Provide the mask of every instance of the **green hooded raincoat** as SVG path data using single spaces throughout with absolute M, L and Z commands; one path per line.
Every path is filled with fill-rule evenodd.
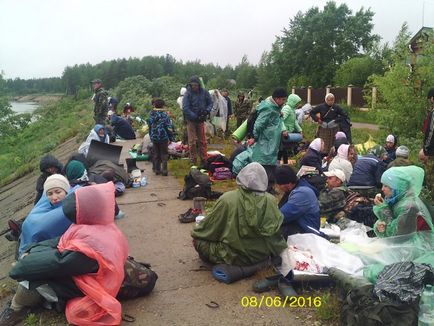
M 284 130 L 288 131 L 288 133 L 298 133 L 302 132 L 302 129 L 299 124 L 296 118 L 296 114 L 295 112 L 296 106 L 301 100 L 301 99 L 298 95 L 294 94 L 290 94 L 287 100 L 286 104 L 282 109 L 284 128 Z
M 261 102 L 257 108 L 258 117 L 257 118 L 254 125 L 254 132 L 255 143 L 253 147 L 252 161 L 260 163 L 262 165 L 277 165 L 277 155 L 279 150 L 281 139 L 281 134 L 283 130 L 282 121 L 280 114 L 281 109 L 274 101 L 271 96 Z
M 393 167 L 384 172 L 381 178 L 382 184 L 391 188 L 393 192 L 392 197 L 392 202 L 374 206 L 373 210 L 378 219 L 374 226 L 374 231 L 378 237 L 386 237 L 411 233 L 417 231 L 417 220 L 419 217 L 423 218 L 430 228 L 434 230 L 431 216 L 427 208 L 419 197 L 421 191 L 424 178 L 424 170 L 416 166 L 408 166 L 404 167 Z M 386 222 L 386 228 L 384 233 L 378 233 L 377 226 L 380 220 Z
M 252 163 L 241 170 L 237 178 L 237 182 L 240 187 L 236 190 L 227 192 L 221 196 L 206 217 L 192 232 L 192 236 L 195 240 L 196 250 L 202 255 L 215 264 L 223 263 L 240 266 L 252 265 L 266 259 L 270 256 L 278 256 L 287 246 L 280 232 L 283 217 L 273 196 L 265 192 L 268 181 L 264 168 L 256 163 Z

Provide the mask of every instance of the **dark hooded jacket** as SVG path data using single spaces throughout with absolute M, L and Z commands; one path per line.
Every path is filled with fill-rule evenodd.
M 35 204 L 38 202 L 41 197 L 43 193 L 43 186 L 46 180 L 46 179 L 52 174 L 46 171 L 46 170 L 51 167 L 55 167 L 57 169 L 57 173 L 61 173 L 63 166 L 57 158 L 50 154 L 46 154 L 48 155 L 43 156 L 40 161 L 40 168 L 41 174 L 37 180 L 36 185 L 36 193 L 37 191 L 36 197 L 34 203 Z
M 212 99 L 208 91 L 200 86 L 201 84 L 200 80 L 196 77 L 192 77 L 189 83 L 199 83 L 199 90 L 197 93 L 192 91 L 190 84 L 187 86 L 187 90 L 183 97 L 182 108 L 185 116 L 188 121 L 195 122 L 200 122 L 205 120 L 204 118 L 210 113 L 213 105 Z

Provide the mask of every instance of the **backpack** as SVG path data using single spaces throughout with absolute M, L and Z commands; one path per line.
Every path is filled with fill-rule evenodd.
M 184 185 L 183 190 L 179 193 L 178 198 L 182 200 L 191 199 L 195 197 L 200 197 L 211 198 L 212 193 L 211 188 L 211 183 L 207 174 L 204 174 L 197 169 L 196 168 L 192 168 L 189 173 L 189 174 L 184 177 Z
M 119 291 L 117 295 L 117 299 L 122 300 L 126 300 L 135 298 L 145 296 L 151 292 L 155 286 L 158 276 L 154 271 L 152 271 L 149 264 L 139 262 L 135 261 L 133 257 L 129 256 L 126 261 L 124 267 L 124 272 L 125 274 L 123 282 Z
M 229 168 L 230 171 L 232 169 L 232 165 L 230 161 L 225 157 L 219 154 L 218 155 L 212 156 L 209 157 L 206 162 L 205 169 L 212 173 L 214 173 L 217 167 L 218 168 L 222 168 L 224 167 Z
M 216 180 L 228 180 L 232 179 L 233 176 L 231 170 L 227 167 L 217 167 L 219 168 L 215 168 L 215 170 L 213 174 L 213 179 Z

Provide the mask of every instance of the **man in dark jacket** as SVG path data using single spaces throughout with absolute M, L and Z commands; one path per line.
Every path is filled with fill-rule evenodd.
M 61 173 L 63 166 L 57 158 L 50 154 L 47 154 L 41 158 L 40 163 L 40 168 L 41 174 L 37 180 L 36 187 L 36 197 L 34 203 L 35 205 L 42 196 L 43 192 L 43 187 L 46 180 L 50 175 L 54 174 Z
M 286 238 L 290 235 L 298 233 L 313 233 L 323 237 L 323 233 L 319 231 L 320 227 L 320 209 L 316 194 L 316 189 L 309 183 L 303 179 L 298 179 L 294 170 L 286 165 L 276 167 L 275 175 L 276 183 L 279 189 L 284 192 L 284 195 L 279 203 L 279 207 L 284 219 L 281 227 L 282 235 Z
M 392 134 L 388 135 L 386 139 L 385 145 L 384 147 L 387 153 L 385 158 L 384 161 L 387 165 L 388 164 L 394 160 L 396 159 L 396 150 L 398 146 L 398 141 L 397 136 L 396 136 Z
M 227 107 L 228 111 L 227 112 L 227 116 L 226 127 L 225 136 L 229 136 L 230 135 L 229 124 L 229 120 L 233 113 L 231 100 L 229 96 L 229 92 L 226 88 L 221 91 L 221 95 L 226 99 L 227 103 Z
M 129 122 L 125 119 L 115 114 L 117 113 L 110 112 L 108 112 L 111 113 L 111 119 L 109 114 L 110 122 L 110 123 L 113 128 L 113 130 L 114 136 L 118 136 L 124 139 L 130 140 L 132 139 L 136 139 L 136 136 L 134 130 Z
M 207 156 L 207 144 L 205 134 L 205 128 L 204 123 L 212 108 L 213 103 L 210 95 L 208 91 L 201 87 L 201 83 L 197 75 L 190 78 L 190 82 L 187 87 L 187 91 L 184 96 L 182 102 L 182 108 L 187 121 L 188 142 L 190 154 L 190 162 L 196 166 L 197 154 L 198 150 L 201 164 L 205 163 Z
M 92 81 L 92 87 L 95 93 L 93 98 L 94 102 L 94 119 L 97 125 L 98 124 L 104 125 L 107 117 L 109 103 L 108 102 L 108 94 L 106 90 L 102 87 L 102 82 L 100 79 L 96 79 Z
M 376 145 L 370 150 L 369 154 L 359 157 L 354 167 L 353 172 L 348 183 L 348 186 L 370 186 L 374 187 L 381 188 L 381 177 L 386 169 L 386 164 L 382 161 L 386 154 L 386 150 L 380 145 Z

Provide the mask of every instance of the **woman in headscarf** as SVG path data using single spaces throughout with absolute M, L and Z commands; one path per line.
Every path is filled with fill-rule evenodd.
M 303 165 L 315 167 L 321 174 L 322 170 L 322 161 L 321 152 L 323 151 L 324 145 L 324 141 L 320 138 L 315 138 L 310 144 L 308 150 L 301 160 L 300 159 L 300 163 L 301 167 Z
M 404 167 L 392 167 L 382 174 L 381 181 L 383 185 L 382 190 L 384 194 L 384 198 L 378 193 L 373 201 L 375 205 L 373 209 L 378 220 L 374 225 L 374 231 L 378 237 L 386 237 L 412 233 L 417 231 L 434 230 L 433 225 L 432 218 L 427 208 L 419 197 L 421 191 L 425 173 L 422 168 L 415 166 L 408 166 Z
M 240 266 L 246 266 L 258 263 L 272 256 L 278 256 L 287 246 L 280 232 L 280 228 L 283 218 L 272 195 L 266 193 L 268 182 L 266 171 L 259 163 L 253 162 L 242 169 L 236 178 L 238 189 L 223 194 L 209 213 L 192 232 L 194 246 L 201 258 L 214 264 L 224 264 Z
M 114 187 L 112 182 L 81 188 L 65 199 L 64 212 L 72 224 L 62 237 L 37 244 L 26 251 L 26 256 L 13 267 L 10 273 L 10 277 L 18 281 L 30 281 L 27 288 L 20 284 L 10 306 L 3 311 L 0 318 L 0 322 L 9 325 L 13 325 L 25 317 L 26 308 L 38 305 L 43 298 L 50 302 L 54 302 L 61 306 L 66 302 L 66 318 L 70 324 L 79 325 L 121 325 L 121 304 L 116 298 L 124 277 L 124 266 L 128 252 L 128 244 L 124 235 L 114 223 Z
M 99 141 L 97 142 L 109 143 L 109 135 L 108 135 L 104 126 L 100 124 L 96 124 L 94 128 L 95 129 L 92 129 L 87 138 L 80 146 L 78 150 L 78 152 L 84 154 L 87 158 L 88 151 L 92 140 Z
M 337 154 L 337 156 L 332 160 L 329 166 L 329 171 L 338 169 L 339 170 L 343 171 L 345 175 L 345 180 L 348 181 L 353 171 L 353 167 L 350 161 L 349 156 L 353 152 L 350 152 L 350 145 L 343 144 L 338 147 Z
M 338 132 L 340 128 L 339 123 L 342 121 L 349 121 L 348 116 L 342 109 L 342 108 L 335 103 L 335 97 L 332 93 L 328 93 L 325 97 L 325 103 L 317 106 L 310 112 L 310 114 L 313 120 L 318 123 L 318 128 L 316 136 L 322 138 L 324 141 L 324 152 L 328 153 L 334 142 L 336 133 Z
M 65 216 L 62 210 L 63 201 L 67 194 L 74 192 L 80 186 L 77 186 L 71 189 L 69 182 L 63 175 L 55 174 L 48 177 L 44 184 L 44 194 L 28 215 L 22 225 L 21 230 L 19 252 L 19 257 L 22 255 L 29 244 L 38 242 L 60 236 L 67 230 L 71 223 Z

